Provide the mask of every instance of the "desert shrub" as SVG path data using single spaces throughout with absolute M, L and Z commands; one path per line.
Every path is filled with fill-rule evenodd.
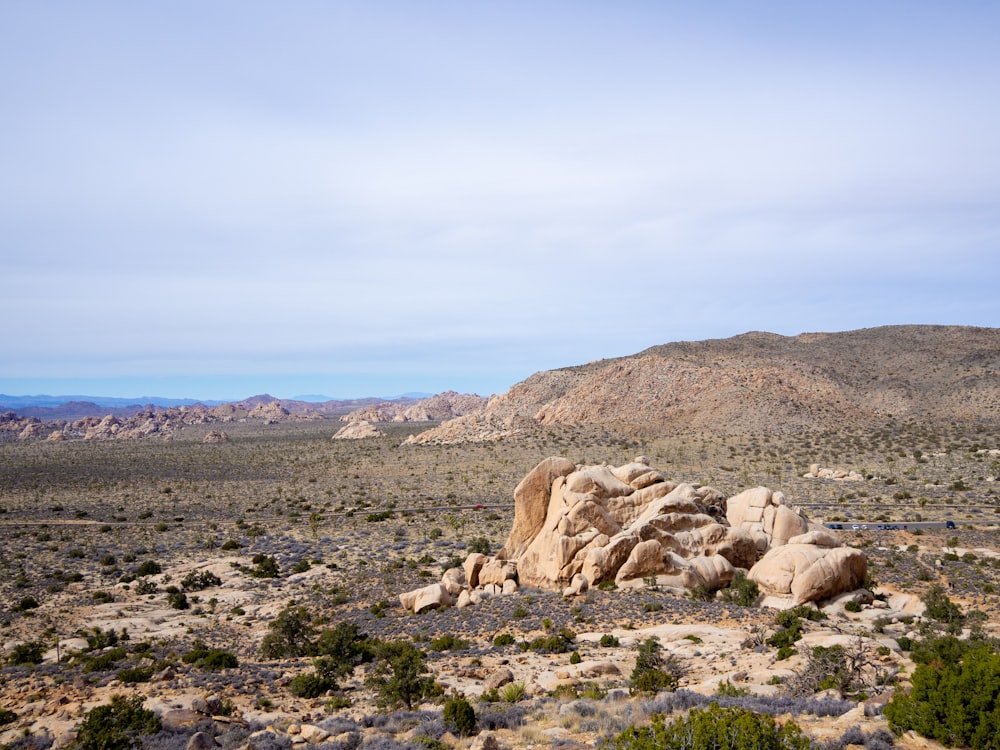
M 922 598 L 925 608 L 924 616 L 943 624 L 948 631 L 957 633 L 961 628 L 965 618 L 958 606 L 952 602 L 941 585 L 933 584 Z
M 573 651 L 570 656 L 569 662 L 574 665 L 581 663 L 582 659 L 580 655 L 577 651 Z
M 616 647 L 620 645 L 620 641 L 616 637 L 611 634 L 605 634 L 601 636 L 599 643 L 601 647 L 607 648 Z
M 681 671 L 679 664 L 672 656 L 667 657 L 663 655 L 661 646 L 657 638 L 648 638 L 636 647 L 636 663 L 631 676 L 630 690 L 633 694 L 644 693 L 655 693 L 665 690 L 672 690 L 676 689 Z
M 268 625 L 268 633 L 261 642 L 261 654 L 266 659 L 273 659 L 305 656 L 311 652 L 316 631 L 311 622 L 312 617 L 308 610 L 303 606 L 290 602 Z
M 907 694 L 897 693 L 884 709 L 891 730 L 898 734 L 910 730 L 950 747 L 961 746 L 979 750 L 996 750 L 1000 744 L 1000 656 L 983 643 L 966 651 L 958 662 L 952 663 L 937 660 L 919 665 L 913 673 L 911 690 Z
M 667 724 L 662 714 L 655 715 L 649 726 L 627 728 L 620 734 L 604 743 L 603 747 L 607 750 L 750 750 L 810 750 L 811 744 L 795 722 L 790 720 L 779 726 L 771 716 L 756 714 L 743 708 L 723 708 L 714 703 L 706 709 L 693 708 L 687 715 Z
M 297 697 L 309 699 L 316 698 L 329 691 L 338 689 L 336 681 L 317 670 L 316 671 L 300 674 L 293 678 L 289 683 L 288 687 L 290 692 Z
M 14 608 L 14 612 L 22 612 L 39 607 L 38 601 L 32 596 L 25 596 L 18 601 Z
M 441 689 L 431 677 L 426 676 L 427 670 L 425 654 L 410 642 L 403 640 L 396 640 L 377 644 L 375 652 L 375 662 L 366 679 L 366 686 L 376 691 L 378 706 L 391 708 L 400 705 L 412 710 L 414 702 L 440 693 Z
M 238 659 L 233 653 L 220 649 L 210 649 L 204 643 L 196 640 L 189 651 L 182 656 L 182 661 L 198 668 L 212 671 L 238 667 Z
M 91 651 L 117 645 L 119 641 L 119 634 L 114 629 L 104 630 L 99 627 L 95 627 L 89 632 L 80 633 L 81 636 L 86 638 L 88 645 L 88 650 Z
M 719 592 L 719 597 L 721 601 L 742 606 L 753 606 L 756 602 L 759 596 L 759 588 L 756 582 L 748 578 L 744 572 L 737 572 L 729 586 Z
M 147 682 L 151 679 L 154 672 L 154 665 L 148 665 L 143 667 L 131 667 L 120 670 L 116 675 L 117 679 L 123 683 L 130 684 Z
M 311 563 L 306 559 L 301 559 L 292 567 L 292 572 L 297 574 L 307 572 L 311 567 Z
M 105 651 L 96 656 L 86 656 L 83 661 L 85 671 L 92 672 L 96 672 L 105 671 L 113 668 L 116 664 L 127 656 L 126 650 L 121 647 L 116 647 Z
M 520 706 L 513 704 L 490 704 L 480 707 L 478 715 L 478 722 L 481 730 L 495 731 L 499 729 L 516 729 L 524 723 L 524 709 Z
M 104 591 L 95 591 L 91 594 L 91 598 L 95 601 L 101 603 L 110 603 L 114 601 L 113 595 L 108 592 Z
M 688 590 L 687 597 L 694 601 L 710 602 L 715 600 L 716 595 L 716 591 L 710 588 L 703 583 L 698 583 L 695 586 Z
M 76 746 L 82 750 L 128 750 L 142 745 L 141 735 L 157 734 L 161 728 L 160 720 L 153 711 L 142 708 L 144 697 L 139 695 L 129 697 L 114 695 L 109 704 L 97 706 L 88 711 L 78 730 Z
M 167 602 L 173 609 L 184 610 L 190 608 L 190 604 L 185 593 L 176 589 L 171 592 L 168 588 L 167 598 Z
M 138 577 L 160 574 L 162 571 L 162 566 L 157 562 L 150 560 L 146 560 L 137 567 L 135 574 Z
M 494 637 L 493 645 L 498 648 L 509 646 L 514 644 L 516 639 L 512 634 L 504 633 Z
M 158 586 L 154 581 L 147 579 L 141 579 L 136 583 L 135 590 L 137 594 L 144 595 L 155 594 L 158 590 Z
M 522 682 L 512 682 L 501 687 L 498 692 L 499 699 L 506 703 L 516 703 L 524 698 L 526 691 L 526 685 Z
M 190 571 L 180 582 L 183 589 L 187 591 L 197 591 L 207 588 L 221 585 L 221 579 L 216 575 L 210 571 L 206 570 Z
M 480 536 L 472 539 L 469 543 L 467 549 L 468 553 L 477 553 L 485 555 L 490 555 L 491 547 L 489 540 L 485 536 Z
M 547 636 L 540 636 L 529 642 L 525 641 L 518 644 L 522 651 L 530 650 L 541 653 L 564 653 L 570 651 L 572 644 L 575 640 L 576 636 L 572 631 L 564 628 L 558 634 L 554 634 Z
M 8 724 L 13 723 L 18 718 L 16 713 L 8 709 L 0 709 L 0 726 L 4 726 Z
M 12 648 L 8 657 L 8 663 L 15 665 L 29 665 L 40 664 L 43 660 L 43 656 L 45 649 L 45 644 L 41 641 L 28 641 L 23 643 L 18 644 Z
M 321 632 L 312 649 L 316 654 L 331 659 L 333 664 L 337 664 L 337 677 L 343 677 L 353 672 L 354 668 L 363 663 L 371 661 L 374 655 L 374 645 L 355 623 L 349 622 L 341 622 L 335 627 Z
M 727 679 L 719 683 L 716 692 L 717 696 L 736 698 L 749 696 L 753 692 L 748 688 L 734 686 L 731 681 Z
M 855 613 L 862 611 L 862 606 L 860 602 L 852 600 L 845 602 L 844 607 L 845 611 Z
M 220 546 L 223 551 L 229 551 L 233 550 L 240 549 L 242 546 L 238 540 L 234 539 L 229 539 Z
M 280 570 L 277 562 L 274 557 L 261 554 L 257 554 L 251 559 L 254 566 L 250 571 L 250 575 L 256 578 L 273 578 L 278 577 Z
M 442 714 L 443 720 L 448 730 L 461 737 L 468 737 L 476 733 L 476 716 L 472 705 L 460 694 L 454 693 L 445 700 Z
M 430 644 L 430 649 L 437 652 L 446 651 L 458 651 L 467 649 L 471 644 L 467 641 L 450 634 L 446 634 L 432 640 Z

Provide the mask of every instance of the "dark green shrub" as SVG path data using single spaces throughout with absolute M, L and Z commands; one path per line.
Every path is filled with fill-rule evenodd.
M 221 549 L 225 551 L 229 551 L 233 550 L 240 549 L 242 546 L 239 541 L 233 539 L 229 539 L 221 545 Z
M 898 734 L 910 730 L 950 747 L 969 747 L 973 750 L 996 750 L 1000 736 L 1000 654 L 996 654 L 987 645 L 981 644 L 967 650 L 956 664 L 935 660 L 931 663 L 920 664 L 913 673 L 911 690 L 907 694 L 897 693 L 883 709 L 891 730 Z
M 142 708 L 144 697 L 140 695 L 129 697 L 117 695 L 111 697 L 111 703 L 95 707 L 88 711 L 78 730 L 76 745 L 81 750 L 128 750 L 142 746 L 141 736 L 159 733 L 161 726 L 160 720 L 153 711 Z
M 603 634 L 599 642 L 599 645 L 604 648 L 617 647 L 620 645 L 620 641 L 616 637 L 611 634 Z
M 579 664 L 582 660 L 580 655 L 577 651 L 573 651 L 570 656 L 570 664 Z
M 374 645 L 355 623 L 347 622 L 341 622 L 335 628 L 322 631 L 312 649 L 317 654 L 330 659 L 329 664 L 335 665 L 334 674 L 338 678 L 346 676 L 353 672 L 356 666 L 371 661 L 374 656 Z
M 117 679 L 123 683 L 130 684 L 148 682 L 154 673 L 154 665 L 148 665 L 144 667 L 133 667 L 120 670 L 116 675 Z
M 18 718 L 16 713 L 8 709 L 0 709 L 0 726 L 4 726 L 8 724 L 13 723 Z
M 94 591 L 91 595 L 92 599 L 100 603 L 110 603 L 114 601 L 113 595 L 108 592 L 104 591 Z
M 140 577 L 159 574 L 162 572 L 162 568 L 160 564 L 151 560 L 147 560 L 139 565 L 135 572 L 136 576 Z
M 677 687 L 680 670 L 679 665 L 673 657 L 664 657 L 659 641 L 655 638 L 650 638 L 640 643 L 636 648 L 636 663 L 631 676 L 630 690 L 633 694 L 644 693 L 655 693 L 665 690 L 673 690 Z
M 486 537 L 481 536 L 472 539 L 467 548 L 469 553 L 478 553 L 489 556 L 491 547 L 489 541 Z
M 43 656 L 45 649 L 45 644 L 40 641 L 29 641 L 15 645 L 10 652 L 8 659 L 9 663 L 15 665 L 29 665 L 40 664 L 43 660 Z
M 207 588 L 221 585 L 222 581 L 219 577 L 210 571 L 206 570 L 190 571 L 180 582 L 183 589 L 187 591 L 198 591 Z
M 705 710 L 694 708 L 686 715 L 666 725 L 663 715 L 656 714 L 649 726 L 628 728 L 601 746 L 606 750 L 809 750 L 812 744 L 791 719 L 781 727 L 768 714 L 756 714 L 744 708 L 721 708 L 714 702 Z
M 493 643 L 495 647 L 500 648 L 506 647 L 514 644 L 516 639 L 512 634 L 506 633 L 502 633 L 494 638 Z
M 925 608 L 924 616 L 943 624 L 951 633 L 960 631 L 965 618 L 958 606 L 952 602 L 941 585 L 934 583 L 922 597 Z
M 855 613 L 862 611 L 862 606 L 859 602 L 852 600 L 845 602 L 844 607 L 845 611 Z
M 719 592 L 719 597 L 723 602 L 736 604 L 742 606 L 753 606 L 759 597 L 759 588 L 755 581 L 750 579 L 742 572 L 737 572 L 729 586 Z
M 430 649 L 437 652 L 446 651 L 460 651 L 469 648 L 470 644 L 468 641 L 454 636 L 450 634 L 447 634 L 432 640 L 430 644 Z
M 401 705 L 410 710 L 417 701 L 440 694 L 442 690 L 432 677 L 425 676 L 428 671 L 424 654 L 409 641 L 398 640 L 379 643 L 376 648 L 376 660 L 365 681 L 367 688 L 376 690 L 378 706 L 390 708 Z
M 22 612 L 39 607 L 38 601 L 32 596 L 26 596 L 21 598 L 14 608 L 14 612 Z
M 192 649 L 182 656 L 182 661 L 201 669 L 213 671 L 238 667 L 238 659 L 233 653 L 220 649 L 210 649 L 197 640 L 193 645 Z
M 280 571 L 276 559 L 272 556 L 257 554 L 252 559 L 254 566 L 250 571 L 250 575 L 257 578 L 273 578 L 278 577 Z
M 310 654 L 313 646 L 312 640 L 316 635 L 316 631 L 311 622 L 312 616 L 306 608 L 291 601 L 268 626 L 269 632 L 264 638 L 261 644 L 261 654 L 266 659 L 274 659 L 304 656 Z
M 311 566 L 310 562 L 305 559 L 301 559 L 292 567 L 292 572 L 296 574 L 304 573 L 310 570 Z
M 182 591 L 175 591 L 177 590 L 168 592 L 167 599 L 169 606 L 175 609 L 182 610 L 190 608 L 190 604 L 185 593 Z
M 460 694 L 454 693 L 446 699 L 443 709 L 442 718 L 448 730 L 461 737 L 468 737 L 476 733 L 476 716 L 472 705 Z

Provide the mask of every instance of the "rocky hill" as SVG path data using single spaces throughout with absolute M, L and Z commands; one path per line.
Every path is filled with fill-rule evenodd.
M 411 438 L 414 443 L 494 440 L 551 425 L 598 425 L 630 434 L 793 434 L 815 429 L 879 427 L 889 421 L 933 423 L 950 422 L 996 424 L 1000 421 L 1000 329 L 945 326 L 892 326 L 837 333 L 807 333 L 792 337 L 756 331 L 726 339 L 664 344 L 630 356 L 535 374 L 489 402 L 482 410 L 448 422 Z
M 488 399 L 474 394 L 461 394 L 454 391 L 449 391 L 415 402 L 407 400 L 387 401 L 363 407 L 341 417 L 342 422 L 416 422 L 443 421 L 477 411 L 485 407 Z

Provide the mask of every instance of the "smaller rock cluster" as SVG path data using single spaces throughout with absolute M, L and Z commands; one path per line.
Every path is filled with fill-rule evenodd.
M 849 471 L 838 469 L 824 468 L 813 462 L 810 466 L 809 471 L 803 474 L 803 478 L 816 478 L 831 479 L 847 481 L 864 481 L 864 477 L 860 474 L 854 471 Z

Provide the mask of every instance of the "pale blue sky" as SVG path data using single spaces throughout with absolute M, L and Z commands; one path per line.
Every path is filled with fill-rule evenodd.
M 1000 3 L 584 2 L 0 2 L 0 316 L 0 392 L 235 398 L 266 391 L 282 397 L 311 392 L 346 397 L 446 390 L 500 392 L 535 371 L 635 352 L 656 344 L 766 330 L 787 334 L 911 322 L 1000 326 L 1000 44 Z

